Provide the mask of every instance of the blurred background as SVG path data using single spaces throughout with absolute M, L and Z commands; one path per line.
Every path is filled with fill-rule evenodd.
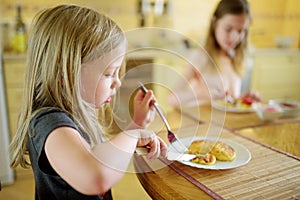
M 138 34 L 136 38 L 133 31 L 130 35 L 133 45 L 140 47 L 146 46 L 145 41 L 149 42 L 153 45 L 168 48 L 172 43 L 172 48 L 184 53 L 195 48 L 194 44 L 202 44 L 206 36 L 211 14 L 219 0 L 121 0 L 67 0 L 0 0 L 0 54 L 1 58 L 0 73 L 0 103 L 1 107 L 0 138 L 0 179 L 2 183 L 2 190 L 0 194 L 0 199 L 33 199 L 34 185 L 31 171 L 20 169 L 13 171 L 8 168 L 7 146 L 15 131 L 22 97 L 26 54 L 26 39 L 33 16 L 42 9 L 64 3 L 78 4 L 90 7 L 108 15 L 120 25 L 124 31 L 128 32 L 141 27 L 157 27 L 166 28 L 185 37 L 172 37 L 168 32 L 158 35 L 151 39 L 144 37 L 154 37 L 150 35 Z M 274 99 L 285 99 L 300 100 L 300 12 L 300 0 L 250 0 L 253 17 L 249 33 L 249 39 L 253 60 L 249 65 L 250 69 L 246 82 L 247 89 L 257 90 L 265 100 Z M 135 53 L 129 55 L 127 64 L 129 69 L 142 64 L 157 63 L 161 65 L 171 66 L 176 70 L 182 70 L 186 63 L 176 57 L 168 55 L 164 56 L 160 53 L 154 52 Z M 122 199 L 125 192 L 127 198 L 134 199 L 149 198 L 143 190 L 134 175 L 128 175 L 116 187 L 114 195 L 118 199 Z M 160 67 L 151 67 L 144 71 L 144 75 L 134 78 L 158 82 L 163 79 L 167 82 L 173 82 L 172 78 L 165 76 Z M 158 99 L 164 107 L 165 88 L 154 88 Z M 169 43 L 159 44 L 163 40 L 170 40 Z M 193 43 L 186 44 L 186 38 Z M 135 192 L 126 193 L 128 189 Z M 132 184 L 127 184 L 132 180 Z

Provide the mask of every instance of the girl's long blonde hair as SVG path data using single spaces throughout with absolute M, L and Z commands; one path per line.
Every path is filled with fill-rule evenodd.
M 26 155 L 28 154 L 27 141 L 29 125 L 31 120 L 37 112 L 48 107 L 52 107 L 57 108 L 71 115 L 79 127 L 87 134 L 90 144 L 93 145 L 101 141 L 102 128 L 98 121 L 95 108 L 83 100 L 80 93 L 81 81 L 81 68 L 82 64 L 97 58 L 111 51 L 125 41 L 124 34 L 114 21 L 107 17 L 91 9 L 74 5 L 60 5 L 53 8 L 46 9 L 38 14 L 33 21 L 33 23 L 28 44 L 28 49 L 26 67 L 27 65 L 24 92 L 24 98 L 18 123 L 17 130 L 10 147 L 12 155 L 11 163 L 11 167 L 15 167 L 20 164 L 23 167 L 31 166 Z
M 213 59 L 215 61 L 219 68 L 221 67 L 218 63 L 218 56 L 216 55 L 219 55 L 220 47 L 216 39 L 215 34 L 215 23 L 225 15 L 228 14 L 232 14 L 237 15 L 244 14 L 248 16 L 250 20 L 251 19 L 251 15 L 250 6 L 247 0 L 221 0 L 217 6 L 215 11 L 213 14 L 213 18 L 214 20 L 212 21 L 208 30 L 207 39 L 206 38 L 205 48 L 208 53 Z M 247 47 L 248 31 L 247 29 L 245 35 L 243 39 L 240 43 L 235 49 L 235 54 L 233 58 L 232 56 L 233 69 L 234 67 L 235 72 L 241 76 L 242 75 L 244 71 L 245 58 Z

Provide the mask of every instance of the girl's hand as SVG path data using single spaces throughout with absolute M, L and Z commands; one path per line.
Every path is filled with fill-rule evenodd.
M 149 153 L 147 154 L 146 155 L 147 158 L 152 161 L 159 157 L 161 154 L 161 156 L 166 157 L 167 151 L 167 146 L 165 142 L 152 131 L 146 130 L 141 130 L 140 134 L 140 138 L 138 140 L 137 147 L 145 147 L 149 148 Z
M 136 95 L 134 99 L 134 113 L 133 120 L 137 126 L 138 125 L 141 128 L 145 128 L 149 126 L 150 123 L 154 120 L 155 114 L 155 110 L 153 105 L 156 101 L 156 100 L 152 91 L 153 90 L 147 90 L 149 91 L 145 94 L 140 90 L 139 90 Z

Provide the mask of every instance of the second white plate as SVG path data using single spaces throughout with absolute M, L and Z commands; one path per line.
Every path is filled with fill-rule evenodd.
M 217 109 L 220 110 L 230 112 L 239 113 L 254 112 L 254 109 L 251 107 L 246 107 L 248 108 L 243 107 L 233 106 L 225 106 L 223 101 L 221 101 L 215 100 L 217 101 L 212 101 L 212 107 Z

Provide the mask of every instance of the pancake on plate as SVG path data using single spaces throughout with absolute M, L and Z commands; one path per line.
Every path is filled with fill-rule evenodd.
M 216 160 L 223 161 L 232 161 L 235 159 L 236 155 L 234 148 L 229 145 L 228 145 L 223 142 L 219 142 L 221 141 L 215 142 L 209 141 L 205 143 L 204 142 L 204 140 L 196 140 L 192 142 L 189 147 L 187 153 L 192 154 L 196 154 L 194 155 L 200 154 L 202 148 L 208 148 L 210 149 L 209 154 L 210 154 L 216 157 Z M 203 157 L 202 161 L 204 159 Z M 208 160 L 207 157 L 206 160 Z
M 235 149 L 231 147 L 231 146 L 219 141 L 217 142 L 216 142 L 210 152 L 212 154 L 216 156 L 217 160 L 224 161 L 231 161 L 235 159 L 236 155 Z
M 204 148 L 204 140 L 196 140 L 194 141 L 190 144 L 190 145 L 188 149 L 188 152 L 186 153 L 193 154 L 200 154 L 201 149 Z M 206 143 L 208 147 L 209 147 L 214 143 L 210 142 L 208 142 Z

